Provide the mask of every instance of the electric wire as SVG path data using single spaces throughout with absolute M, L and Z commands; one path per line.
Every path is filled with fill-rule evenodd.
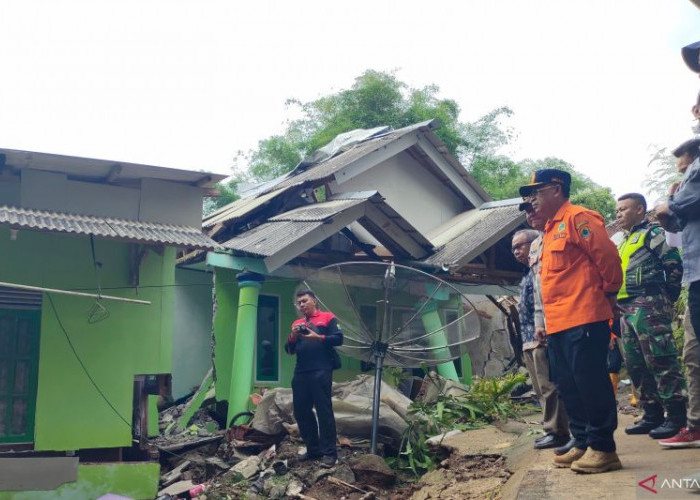
M 76 360 L 77 360 L 83 371 L 95 389 L 105 402 L 119 419 L 133 432 L 133 427 L 131 423 L 126 420 L 108 398 L 91 375 L 77 351 L 73 343 L 58 314 L 57 310 L 50 293 L 46 294 L 51 306 L 53 314 L 61 330 L 64 335 L 71 350 Z M 160 451 L 178 458 L 185 460 L 186 457 L 160 447 L 156 445 L 156 448 Z

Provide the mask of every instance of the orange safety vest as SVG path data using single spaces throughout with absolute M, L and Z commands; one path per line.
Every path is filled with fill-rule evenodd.
M 541 274 L 543 304 L 548 334 L 554 334 L 563 330 L 590 323 L 609 320 L 614 316 L 606 295 L 616 295 L 622 283 L 622 273 L 620 257 L 616 247 L 607 234 L 602 217 L 596 212 L 566 201 L 553 218 L 546 223 L 545 230 Z

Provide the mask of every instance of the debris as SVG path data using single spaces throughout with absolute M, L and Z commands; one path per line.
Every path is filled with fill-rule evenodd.
M 426 440 L 426 444 L 430 446 L 439 446 L 443 440 L 449 437 L 462 433 L 462 431 L 456 429 L 439 435 L 433 436 Z
M 241 474 L 246 480 L 258 473 L 260 467 L 261 459 L 257 456 L 251 456 L 235 465 L 229 470 Z
M 351 469 L 346 463 L 341 463 L 336 466 L 335 470 L 332 475 L 336 479 L 349 483 L 354 483 L 356 480 L 355 476 Z
M 300 481 L 296 479 L 292 479 L 287 486 L 285 493 L 288 497 L 294 497 L 300 495 L 303 490 L 303 485 Z
M 187 480 L 188 481 L 180 481 L 169 486 L 163 489 L 158 492 L 158 496 L 164 495 L 168 495 L 177 496 L 187 492 L 196 485 L 191 481 Z
M 279 461 L 279 460 L 272 464 L 272 467 L 276 475 L 283 475 L 287 473 L 289 469 L 288 466 L 287 460 L 283 460 Z
M 341 480 L 334 477 L 329 477 L 327 481 L 346 487 L 364 494 L 368 492 L 367 491 Z
M 383 458 L 372 454 L 367 454 L 354 457 L 349 461 L 349 465 L 355 475 L 358 482 L 379 487 L 391 487 L 396 481 L 396 472 L 387 465 Z
M 190 466 L 191 462 L 190 460 L 185 460 L 174 469 L 167 473 L 161 476 L 161 483 L 162 487 L 166 487 L 173 483 L 182 476 L 182 472 Z
M 365 438 L 371 433 L 372 423 L 371 411 L 374 386 L 374 377 L 362 374 L 352 381 L 334 384 L 332 389 L 334 414 L 338 433 L 350 438 L 357 437 Z M 296 430 L 289 426 L 294 424 L 292 395 L 291 389 L 275 388 L 265 392 L 250 424 L 251 428 L 267 435 L 278 435 L 286 431 L 292 435 Z M 403 433 L 408 427 L 407 419 L 410 400 L 391 386 L 382 382 L 379 416 L 379 431 L 382 436 L 398 444 Z

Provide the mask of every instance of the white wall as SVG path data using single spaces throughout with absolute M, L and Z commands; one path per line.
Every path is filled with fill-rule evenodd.
M 15 203 L 24 208 L 135 220 L 201 227 L 202 209 L 202 188 L 177 183 L 152 179 L 143 179 L 140 184 L 130 187 L 118 186 L 101 183 L 76 181 L 68 179 L 66 174 L 28 169 L 21 170 L 20 199 Z
M 333 188 L 334 193 L 355 191 L 378 190 L 384 197 L 389 205 L 424 234 L 429 230 L 443 223 L 464 210 L 464 204 L 460 198 L 440 182 L 441 181 L 414 159 L 407 152 L 403 152 L 364 172 L 356 177 Z
M 175 315 L 173 337 L 172 391 L 174 399 L 187 395 L 194 386 L 198 387 L 211 366 L 211 347 L 210 343 L 212 323 L 212 274 L 204 272 L 175 268 Z

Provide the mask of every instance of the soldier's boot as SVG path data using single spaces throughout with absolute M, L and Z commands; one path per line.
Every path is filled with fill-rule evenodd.
M 625 432 L 630 435 L 641 434 L 649 434 L 650 431 L 658 427 L 664 423 L 664 418 L 663 407 L 657 403 L 646 403 L 643 405 L 644 411 L 644 415 L 641 421 L 631 426 L 625 427 Z
M 649 432 L 649 436 L 655 439 L 664 439 L 672 437 L 679 433 L 681 429 L 685 427 L 687 422 L 686 415 L 686 405 L 684 401 L 675 401 L 668 404 L 666 420 L 661 425 L 653 429 Z

